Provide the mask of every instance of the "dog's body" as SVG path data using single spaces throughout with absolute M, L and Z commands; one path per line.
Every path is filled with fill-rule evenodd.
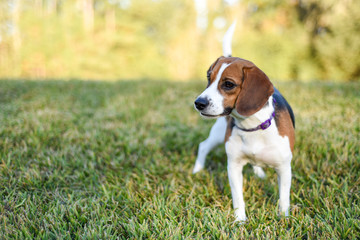
M 280 198 L 279 205 L 281 213 L 288 217 L 290 202 L 291 170 L 291 161 L 295 138 L 295 121 L 293 112 L 283 96 L 275 89 L 266 75 L 252 63 L 243 59 L 232 57 L 219 57 L 210 67 L 208 71 L 208 88 L 195 100 L 195 107 L 201 115 L 210 118 L 218 118 L 211 130 L 208 138 L 200 144 L 197 158 L 193 172 L 198 172 L 204 167 L 206 155 L 216 146 L 224 142 L 228 161 L 228 173 L 236 217 L 237 221 L 246 221 L 246 216 L 242 190 L 242 171 L 245 164 L 250 163 L 254 166 L 255 173 L 261 178 L 265 177 L 262 166 L 274 167 L 278 174 Z M 226 33 L 224 44 L 231 42 L 231 34 Z M 234 31 L 234 24 L 228 31 Z M 224 55 L 226 49 L 231 49 L 228 45 L 224 49 Z

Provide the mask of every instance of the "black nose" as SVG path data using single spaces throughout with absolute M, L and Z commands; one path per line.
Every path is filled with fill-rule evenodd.
M 209 104 L 209 103 L 208 99 L 204 98 L 197 98 L 195 102 L 195 105 L 196 109 L 200 110 L 200 111 L 206 108 Z

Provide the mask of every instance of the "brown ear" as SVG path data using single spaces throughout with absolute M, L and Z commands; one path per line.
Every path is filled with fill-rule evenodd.
M 261 109 L 265 104 L 270 96 L 274 93 L 274 88 L 268 77 L 260 69 L 255 66 L 250 67 L 242 67 L 243 75 L 243 81 L 242 88 L 237 98 L 235 107 L 238 113 L 243 116 L 249 116 L 255 113 Z

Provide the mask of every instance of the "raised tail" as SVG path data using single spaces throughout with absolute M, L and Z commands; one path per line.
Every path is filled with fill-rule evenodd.
M 236 25 L 236 21 L 233 22 L 233 23 L 226 32 L 223 38 L 223 44 L 222 42 L 223 50 L 223 55 L 226 57 L 231 57 L 232 52 L 231 43 L 232 39 L 235 29 Z

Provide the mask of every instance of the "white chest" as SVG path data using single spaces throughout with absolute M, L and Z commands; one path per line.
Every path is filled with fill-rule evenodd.
M 228 156 L 229 156 L 236 161 L 246 161 L 254 165 L 259 166 L 265 166 L 276 167 L 280 165 L 284 162 L 292 158 L 292 155 L 288 138 L 280 136 L 275 126 L 272 126 L 265 130 L 260 130 L 253 132 L 244 132 L 234 127 L 232 134 L 228 141 L 226 145 L 226 149 Z

